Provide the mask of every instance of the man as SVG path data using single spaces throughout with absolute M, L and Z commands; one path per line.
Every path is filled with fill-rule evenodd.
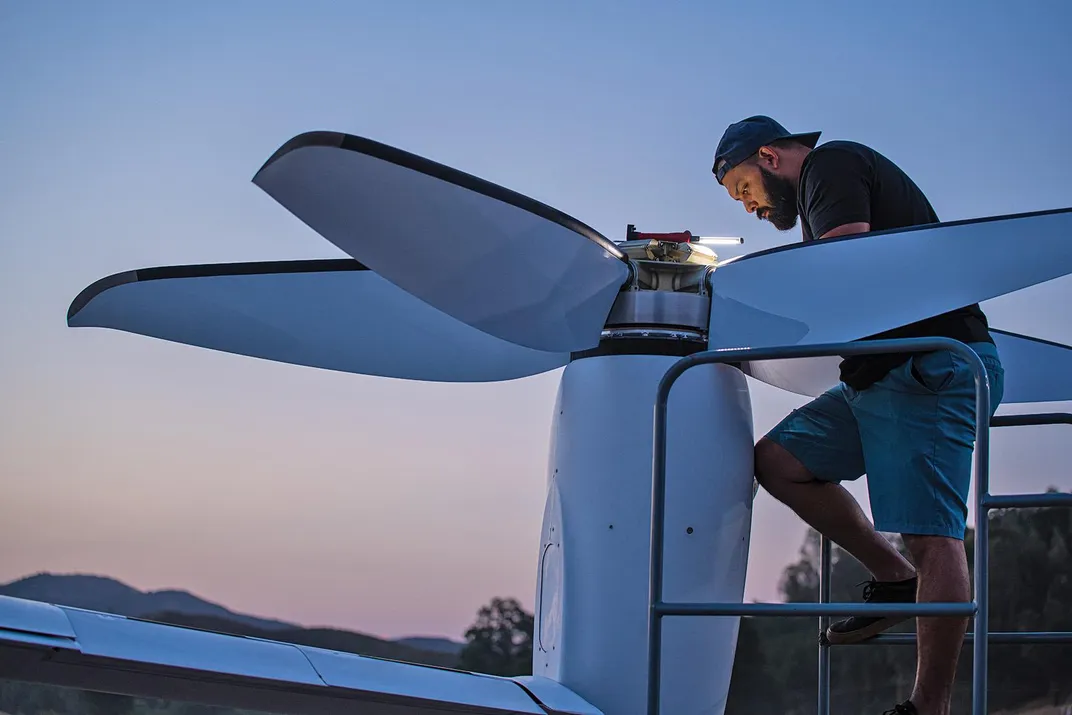
M 755 445 L 756 478 L 768 492 L 867 567 L 873 577 L 864 590 L 865 602 L 968 602 L 972 597 L 963 541 L 974 443 L 974 378 L 965 362 L 948 351 L 925 353 L 850 357 L 841 362 L 839 385 L 790 414 Z M 787 232 L 800 220 L 804 242 L 939 222 L 926 196 L 902 170 L 878 152 L 857 142 L 833 141 L 816 147 L 821 132 L 792 134 L 770 117 L 754 116 L 729 126 L 718 145 L 712 170 L 722 187 L 749 212 Z M 909 699 L 893 707 L 886 715 L 947 715 L 967 618 L 917 618 L 917 668 L 915 685 Z M 976 304 L 869 338 L 944 336 L 967 343 L 981 358 L 989 373 L 992 415 L 1003 395 L 1003 370 L 984 314 Z M 868 639 L 906 618 L 848 618 L 832 624 L 826 634 L 832 644 Z M 860 478 L 866 472 L 874 526 L 840 482 Z M 878 532 L 900 533 L 912 559 L 908 561 Z M 866 235 L 848 240 L 884 240 Z

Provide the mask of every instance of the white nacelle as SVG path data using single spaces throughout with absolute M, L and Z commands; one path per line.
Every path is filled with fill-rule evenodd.
M 648 355 L 615 355 L 582 359 L 567 365 L 559 388 L 551 445 L 548 488 L 539 558 L 533 674 L 557 680 L 608 715 L 638 715 L 646 709 L 653 413 L 658 382 L 678 357 Z M 665 602 L 742 602 L 745 581 L 753 499 L 753 422 L 746 378 L 737 368 L 704 364 L 686 371 L 672 387 L 669 400 L 664 573 Z M 739 618 L 666 616 L 664 621 L 660 712 L 678 715 L 721 715 L 725 707 L 737 640 Z

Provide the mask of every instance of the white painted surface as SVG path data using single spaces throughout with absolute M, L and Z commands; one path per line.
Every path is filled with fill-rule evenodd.
M 333 146 L 306 146 L 289 151 L 265 166 L 254 179 L 257 185 L 324 238 L 400 287 L 459 320 L 501 338 L 538 350 L 569 351 L 595 347 L 615 296 L 629 274 L 626 264 L 609 250 L 577 232 L 527 210 L 458 185 L 357 151 Z
M 18 630 L 37 635 L 67 639 L 75 639 L 75 633 L 63 610 L 50 604 L 0 595 L 0 629 Z
M 544 706 L 556 715 L 605 715 L 601 711 L 585 701 L 560 683 L 541 676 L 521 676 L 513 679 L 523 685 Z
M 994 331 L 993 335 L 1005 372 L 1003 404 L 1063 401 L 1072 400 L 1072 347 L 1037 340 L 1029 337 Z M 800 395 L 816 396 L 838 383 L 841 358 L 837 356 L 826 357 L 746 362 L 742 367 L 748 375 L 766 383 Z
M 377 376 L 435 381 L 492 381 L 519 378 L 562 367 L 568 362 L 569 353 L 548 353 L 519 346 L 477 330 L 432 307 L 370 271 L 329 271 L 186 277 L 126 282 L 99 293 L 70 320 L 71 327 L 104 327 L 226 352 L 299 365 Z
M 1034 402 L 1063 401 L 1072 401 L 1072 347 L 1037 340 L 1019 335 L 995 332 L 993 336 L 1005 371 L 1003 404 Z
M 324 684 L 296 645 L 219 634 L 205 631 L 169 626 L 96 612 L 64 608 L 76 632 L 80 652 L 85 655 L 139 663 L 145 666 L 165 666 L 298 684 Z
M 1072 273 L 1072 208 L 1059 213 L 1031 215 L 850 238 L 821 240 L 736 260 L 711 272 L 710 347 L 715 348 L 755 347 L 852 341 Z
M 385 660 L 267 640 L 195 630 L 90 611 L 8 598 L 0 599 L 0 678 L 54 683 L 83 688 L 103 687 L 113 692 L 192 700 L 265 710 L 310 713 L 366 713 L 378 715 L 415 715 L 428 712 L 433 703 L 441 713 L 489 713 L 546 715 L 521 684 L 510 679 Z M 75 637 L 61 656 L 51 650 L 57 646 L 41 637 L 58 635 L 57 618 L 68 624 Z M 33 615 L 48 612 L 45 619 Z
M 534 674 L 558 680 L 607 715 L 635 715 L 646 709 L 647 648 L 653 409 L 658 381 L 677 358 L 657 356 L 610 356 L 577 361 L 565 368 L 557 402 L 539 572 Z M 753 487 L 753 442 L 751 409 L 745 376 L 733 368 L 707 365 L 688 370 L 675 385 L 669 400 L 664 600 L 682 602 L 740 602 L 743 597 L 750 534 Z M 724 708 L 733 664 L 739 619 L 735 618 L 667 617 L 664 622 L 662 712 L 678 715 L 720 715 Z

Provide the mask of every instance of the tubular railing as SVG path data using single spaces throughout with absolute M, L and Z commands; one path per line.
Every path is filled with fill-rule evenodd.
M 824 634 L 830 617 L 859 615 L 938 616 L 974 616 L 974 628 L 964 639 L 973 646 L 972 715 L 985 715 L 987 708 L 988 643 L 1072 643 L 1072 633 L 1044 632 L 989 633 L 988 628 L 989 604 L 988 574 L 989 558 L 989 511 L 998 508 L 1072 506 L 1072 494 L 990 495 L 989 490 L 989 427 L 1072 424 L 1072 414 L 1040 414 L 997 416 L 990 418 L 990 387 L 985 368 L 978 355 L 964 343 L 946 338 L 909 338 L 905 339 L 706 351 L 687 356 L 674 363 L 660 381 L 656 397 L 653 442 L 653 476 L 649 608 L 648 715 L 659 714 L 662 631 L 663 616 L 819 616 L 820 633 Z M 972 371 L 976 389 L 975 504 L 974 599 L 967 602 L 894 604 L 830 603 L 831 543 L 822 536 L 818 603 L 669 603 L 662 600 L 665 505 L 667 408 L 670 389 L 685 371 L 700 365 L 797 358 L 893 353 L 929 352 L 948 349 L 966 359 Z M 828 715 L 830 708 L 830 644 L 821 635 L 818 674 L 818 715 Z M 915 634 L 887 634 L 874 637 L 861 644 L 915 644 Z

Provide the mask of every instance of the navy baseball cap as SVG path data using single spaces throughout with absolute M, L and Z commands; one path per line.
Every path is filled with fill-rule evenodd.
M 757 152 L 761 147 L 783 139 L 795 139 L 811 148 L 815 147 L 821 132 L 815 132 L 792 134 L 778 122 L 768 116 L 756 115 L 730 125 L 724 133 L 718 145 L 712 170 L 720 184 L 727 172 Z

